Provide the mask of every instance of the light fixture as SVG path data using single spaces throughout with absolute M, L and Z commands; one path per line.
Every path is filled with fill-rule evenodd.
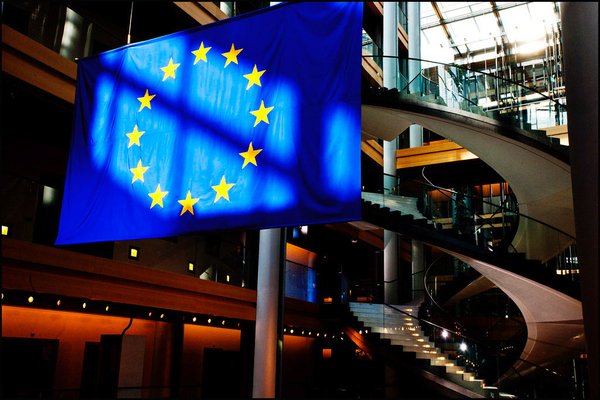
M 165 318 L 164 317 L 164 314 L 161 313 L 160 318 L 161 319 Z
M 192 273 L 192 275 L 195 271 L 195 266 L 194 262 L 190 261 L 188 261 L 188 272 Z
M 294 332 L 294 331 L 292 328 L 290 331 L 290 334 L 293 334 Z
M 210 319 L 209 317 L 207 321 L 209 325 L 210 324 L 212 320 L 211 321 L 211 317 Z
M 61 305 L 61 301 L 59 298 L 56 303 L 57 306 L 60 306 Z
M 226 321 L 224 320 L 222 320 L 221 324 L 224 325 L 225 325 Z
M 29 296 L 28 298 L 28 302 L 31 303 L 33 303 L 34 299 L 34 298 L 33 296 Z
M 449 334 L 447 330 L 443 329 L 445 330 L 442 330 L 441 335 L 441 337 L 445 339 L 448 338 Z
M 152 317 L 152 312 L 148 312 L 148 317 Z
M 109 306 L 108 305 L 105 307 L 105 311 L 107 311 L 108 313 L 109 309 Z
M 84 310 L 87 306 L 87 303 L 85 302 L 83 302 L 82 307 Z
M 466 343 L 462 342 L 459 346 L 460 351 L 464 352 L 467 351 L 467 347 Z
M 226 275 L 226 282 L 230 282 L 230 276 L 228 275 Z
M 7 225 L 2 224 L 1 228 L 1 232 L 2 236 L 8 236 L 9 232 L 9 226 Z
M 193 322 L 196 322 L 197 320 L 198 319 L 194 316 L 192 319 Z
M 139 254 L 140 250 L 139 247 L 133 246 L 129 246 L 129 259 L 138 260 L 139 258 Z

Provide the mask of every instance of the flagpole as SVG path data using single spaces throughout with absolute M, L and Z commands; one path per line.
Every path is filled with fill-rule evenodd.
M 131 32 L 132 22 L 133 8 L 134 2 L 132 1 L 131 3 L 130 12 L 128 29 L 127 40 L 127 44 L 130 44 L 131 42 Z

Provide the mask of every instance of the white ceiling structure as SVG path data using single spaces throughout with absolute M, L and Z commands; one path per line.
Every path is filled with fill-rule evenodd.
M 458 59 L 467 59 L 467 57 L 494 57 L 497 45 L 513 46 L 513 54 L 532 52 L 543 48 L 546 44 L 546 35 L 557 29 L 560 18 L 558 2 L 421 2 L 421 59 L 450 63 Z

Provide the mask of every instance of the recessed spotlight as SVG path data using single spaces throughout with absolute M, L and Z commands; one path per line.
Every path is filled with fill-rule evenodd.
M 131 259 L 138 260 L 140 251 L 139 247 L 133 246 L 129 246 L 129 258 Z

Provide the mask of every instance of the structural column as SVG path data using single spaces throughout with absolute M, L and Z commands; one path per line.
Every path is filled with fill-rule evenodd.
M 420 93 L 421 89 L 421 79 L 419 76 L 421 72 L 421 62 L 416 60 L 421 58 L 420 23 L 420 2 L 408 2 L 407 5 L 409 56 L 408 70 L 409 78 L 412 82 L 409 88 L 411 93 Z M 423 293 L 423 273 L 425 266 L 424 248 L 422 243 L 412 239 L 411 251 L 412 279 L 412 288 L 413 300 L 420 298 Z M 410 148 L 419 147 L 423 145 L 423 127 L 414 123 L 409 128 L 409 144 Z M 412 78 L 419 77 L 416 79 Z
M 277 394 L 277 377 L 283 343 L 283 339 L 280 330 L 280 314 L 283 310 L 283 291 L 281 275 L 284 271 L 282 267 L 282 259 L 285 260 L 285 236 L 282 237 L 283 228 L 260 230 L 260 237 L 258 265 L 255 342 L 253 376 L 253 387 L 252 394 L 254 398 L 275 398 Z
M 409 89 L 411 93 L 419 93 L 421 90 L 421 80 L 419 76 L 421 71 L 421 62 L 416 60 L 421 58 L 420 23 L 420 2 L 407 2 L 408 40 L 409 47 L 408 52 L 410 59 L 408 63 L 408 78 L 411 83 Z M 414 124 L 409 127 L 409 139 L 410 147 L 418 147 L 423 145 L 423 128 L 418 125 Z
M 598 266 L 598 138 L 598 2 L 560 2 L 563 39 L 565 80 L 567 84 L 568 124 L 568 132 L 570 148 L 571 172 L 577 242 L 577 253 L 580 272 L 581 292 L 585 334 L 588 358 L 589 390 L 588 397 L 592 399 L 600 396 L 598 378 L 600 373 L 598 353 L 599 323 L 599 292 L 600 288 Z
M 396 88 L 399 71 L 398 55 L 397 2 L 383 2 L 383 50 L 384 56 L 391 56 L 383 58 L 383 83 L 386 88 Z M 384 283 L 384 301 L 389 304 L 398 304 L 398 280 L 397 234 L 392 231 L 384 230 Z M 390 141 L 384 141 L 383 145 L 384 179 L 384 193 L 388 193 L 397 186 L 396 171 L 396 158 L 397 138 Z

